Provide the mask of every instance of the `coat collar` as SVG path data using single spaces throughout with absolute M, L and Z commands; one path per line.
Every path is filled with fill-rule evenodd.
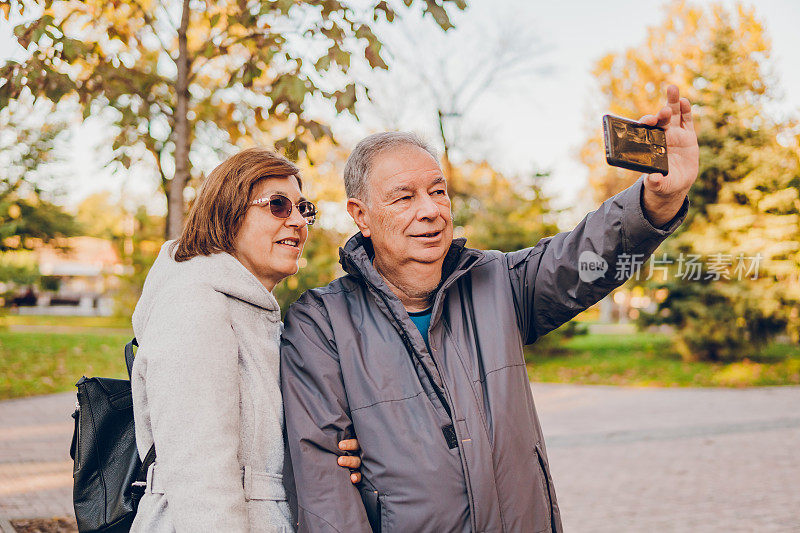
M 214 274 L 210 281 L 213 288 L 217 291 L 259 307 L 269 311 L 279 311 L 279 305 L 273 294 L 238 260 L 230 254 L 224 252 L 208 256 L 209 264 L 214 270 Z
M 205 256 L 197 256 L 191 259 L 186 263 L 194 263 L 197 273 L 216 291 L 269 311 L 279 311 L 279 305 L 273 294 L 238 260 L 226 251 Z M 174 263 L 174 247 L 170 247 L 170 260 Z
M 340 263 L 345 272 L 356 278 L 362 279 L 383 292 L 387 293 L 394 297 L 372 263 L 375 253 L 370 239 L 358 232 L 348 240 L 346 244 L 339 250 L 340 258 Z M 448 286 L 459 277 L 469 271 L 481 256 L 479 251 L 465 247 L 466 238 L 454 239 L 446 255 L 443 265 L 442 281 L 436 291 L 437 293 L 443 286 Z

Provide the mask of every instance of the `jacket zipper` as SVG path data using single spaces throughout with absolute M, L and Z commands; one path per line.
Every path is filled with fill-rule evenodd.
M 457 441 L 461 441 L 458 428 L 450 407 L 452 399 L 444 379 L 439 373 L 442 385 L 443 399 L 440 393 L 439 388 L 434 380 L 430 371 L 414 349 L 409 337 L 400 319 L 396 316 L 382 291 L 368 280 L 365 276 L 361 276 L 366 284 L 376 292 L 386 307 L 392 318 L 400 328 L 401 338 L 406 346 L 421 365 L 449 417 L 457 437 Z M 473 531 L 477 531 L 477 527 L 471 482 L 467 461 L 461 452 L 461 446 L 459 445 L 459 456 L 462 461 L 463 469 L 468 496 L 468 502 L 470 510 L 470 523 Z M 465 272 L 447 281 L 440 289 L 431 312 L 436 310 L 443 298 L 443 293 L 467 272 Z M 438 373 L 438 365 L 432 350 L 429 354 L 437 367 Z M 430 326 L 434 326 L 433 321 L 429 327 L 430 334 Z
M 466 458 L 461 452 L 461 447 L 459 444 L 459 454 L 462 461 L 463 469 L 468 497 L 468 501 L 470 512 L 470 522 L 472 531 L 478 531 L 477 524 L 476 510 L 469 468 L 469 464 Z M 444 297 L 444 293 L 462 277 L 469 271 L 467 271 L 449 280 L 440 289 L 436 297 L 432 311 L 438 311 L 436 318 L 436 324 L 432 321 L 429 327 L 429 339 L 431 339 L 430 334 L 430 327 L 437 325 L 441 318 L 441 302 Z M 458 441 L 461 442 L 464 436 L 461 435 L 457 424 L 452 420 Z M 443 377 L 442 382 L 444 390 L 449 400 L 452 399 Z M 431 357 L 436 363 L 434 354 L 430 353 Z M 431 343 L 432 351 L 434 349 L 432 341 Z

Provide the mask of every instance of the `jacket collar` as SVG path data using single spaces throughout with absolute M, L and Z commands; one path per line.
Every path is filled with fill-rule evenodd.
M 374 267 L 372 263 L 375 253 L 370 239 L 358 232 L 348 240 L 340 250 L 340 263 L 345 272 L 356 278 L 362 279 L 383 292 L 395 297 L 388 288 L 380 275 Z M 479 251 L 465 247 L 466 239 L 460 238 L 453 240 L 443 263 L 443 270 L 440 284 L 435 293 L 449 285 L 472 268 L 482 256 Z

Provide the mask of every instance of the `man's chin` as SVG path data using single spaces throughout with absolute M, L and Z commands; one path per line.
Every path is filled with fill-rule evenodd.
M 449 245 L 445 246 L 443 243 L 436 246 L 424 247 L 419 247 L 418 249 L 414 250 L 413 257 L 417 262 L 426 263 L 435 263 L 443 259 L 449 249 Z

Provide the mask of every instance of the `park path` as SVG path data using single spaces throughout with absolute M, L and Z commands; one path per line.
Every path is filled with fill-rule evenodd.
M 72 462 L 69 456 L 69 448 L 74 424 L 70 416 L 75 408 L 76 396 L 74 392 L 0 401 L 0 517 L 5 519 L 62 516 L 73 516 L 72 501 Z
M 533 384 L 533 389 L 540 415 L 566 531 L 589 532 L 647 531 L 652 532 L 800 532 L 800 387 L 779 387 L 744 389 L 669 389 Z
M 566 385 L 537 383 L 532 385 L 545 436 L 566 532 L 752 532 L 800 532 L 800 386 L 736 390 L 728 389 L 661 389 Z M 61 394 L 0 402 L 0 518 L 71 516 L 71 463 L 67 452 L 72 430 L 70 414 L 74 408 L 74 393 Z

